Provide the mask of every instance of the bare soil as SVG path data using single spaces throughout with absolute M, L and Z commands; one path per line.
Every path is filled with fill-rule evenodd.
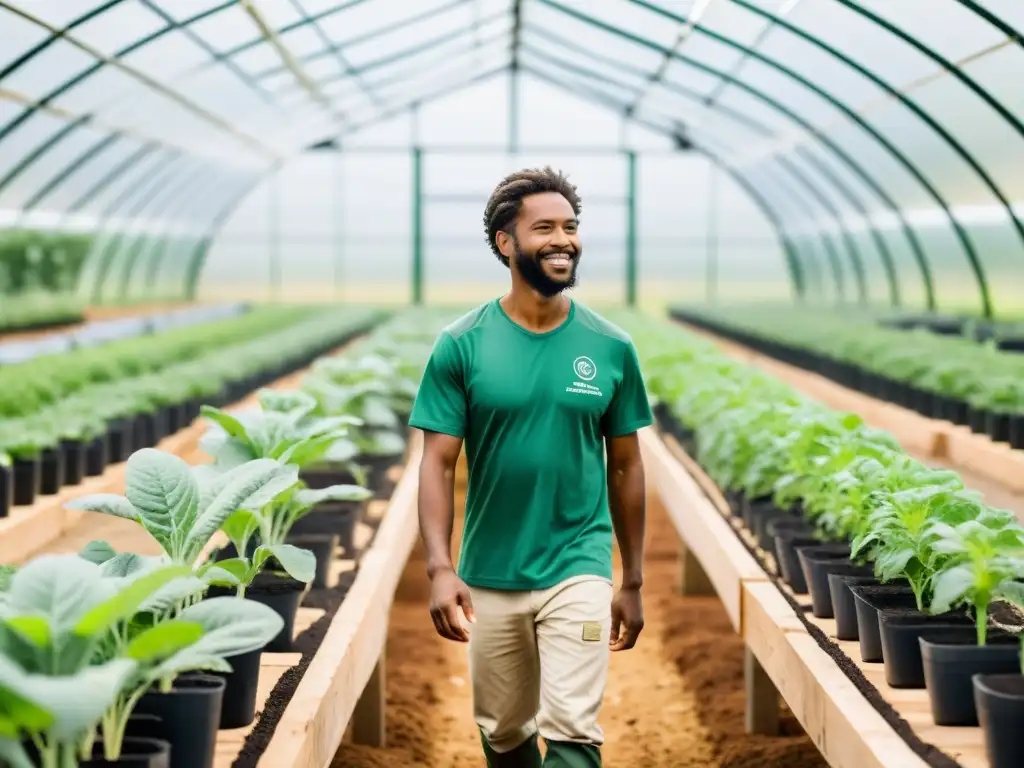
M 826 762 L 789 712 L 783 709 L 781 737 L 748 736 L 744 728 L 743 642 L 734 632 L 717 597 L 680 597 L 675 591 L 678 566 L 676 535 L 654 492 L 648 494 L 648 528 L 644 594 L 646 626 L 635 649 L 613 655 L 608 687 L 600 721 L 605 733 L 604 764 L 610 768 L 825 768 Z M 392 611 L 387 653 L 387 749 L 375 749 L 343 743 L 331 768 L 478 768 L 485 764 L 473 718 L 465 646 L 438 638 L 427 613 L 429 585 L 424 574 L 423 552 L 416 548 L 399 586 Z M 464 487 L 457 487 L 457 505 L 464 503 Z

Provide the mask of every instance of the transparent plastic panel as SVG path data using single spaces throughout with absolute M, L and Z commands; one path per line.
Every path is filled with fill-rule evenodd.
M 51 140 L 67 127 L 67 121 L 42 112 L 34 112 L 16 128 L 9 132 L 0 143 L 0 192 L 19 176 L 26 173 L 31 166 L 32 161 Z
M 278 53 L 271 43 L 267 41 L 263 41 L 231 55 L 231 61 L 242 70 L 257 80 L 271 73 L 278 73 L 285 70 Z
M 37 101 L 48 95 L 81 72 L 98 64 L 95 58 L 64 40 L 56 40 L 2 79 L 4 89 L 16 93 L 25 98 Z
M 159 3 L 160 7 L 179 22 L 185 21 L 210 12 L 215 9 L 230 4 L 227 0 L 153 0 Z
M 99 113 L 101 119 L 105 107 L 122 99 L 126 99 L 145 88 L 137 79 L 117 67 L 106 65 L 68 88 L 52 101 L 55 106 L 76 114 Z
M 504 74 L 487 81 L 421 107 L 417 117 L 417 141 L 426 145 L 436 144 L 464 146 L 502 146 L 508 133 L 510 114 L 509 76 Z M 520 93 L 520 122 L 526 122 L 528 113 L 523 107 L 522 93 Z
M 73 37 L 104 55 L 113 58 L 122 50 L 168 26 L 166 20 L 138 0 L 127 0 L 113 6 L 82 24 L 76 26 L 72 32 Z
M 126 65 L 158 81 L 172 85 L 179 83 L 189 74 L 211 65 L 212 60 L 203 47 L 181 31 L 171 31 L 121 58 Z
M 84 207 L 88 207 L 107 185 L 112 183 L 121 170 L 143 162 L 147 148 L 140 142 L 125 138 L 119 138 L 106 149 L 98 153 L 65 178 L 46 201 L 45 205 L 64 211 L 78 210 Z
M 239 6 L 230 6 L 190 24 L 190 30 L 215 50 L 223 52 L 228 51 L 236 47 L 262 38 L 260 31 L 250 16 Z
M 623 3 L 616 0 L 589 0 L 584 4 L 574 3 L 563 0 L 552 0 L 552 4 L 588 15 L 602 24 L 648 40 L 666 48 L 673 46 L 683 25 L 675 23 L 664 16 L 630 3 Z M 556 7 L 548 6 L 557 13 Z
M 25 53 L 46 41 L 52 35 L 42 27 L 4 8 L 0 8 L 0 72 L 4 72 L 11 64 Z
M 909 33 L 921 42 L 952 61 L 957 61 L 1002 41 L 1004 37 L 997 29 L 981 19 L 967 7 L 953 0 L 906 0 L 896 3 L 885 0 L 861 0 L 862 5 Z
M 126 167 L 109 182 L 82 207 L 81 212 L 103 218 L 110 216 L 114 208 L 121 208 L 126 200 L 130 200 L 134 195 L 136 189 L 146 180 L 162 172 L 176 155 L 168 150 L 164 149 L 146 155 L 141 160 Z
M 108 135 L 105 131 L 84 126 L 70 134 L 50 151 L 44 154 L 8 186 L 0 192 L 0 208 L 21 208 L 43 187 L 70 165 L 83 152 Z
M 537 29 L 554 32 L 561 37 L 571 40 L 578 46 L 598 51 L 605 56 L 631 62 L 637 67 L 655 72 L 664 57 L 657 51 L 558 11 L 548 6 L 537 3 L 524 3 L 522 15 L 524 35 L 530 30 Z M 669 30 L 671 39 L 663 45 L 670 46 L 674 40 L 674 32 Z M 636 12 L 627 9 L 626 15 L 637 18 Z M 662 38 L 665 38 L 666 26 L 661 25 Z

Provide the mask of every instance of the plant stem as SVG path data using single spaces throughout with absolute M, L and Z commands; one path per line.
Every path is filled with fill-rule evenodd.
M 980 604 L 976 606 L 977 614 L 976 618 L 977 634 L 977 645 L 982 646 L 986 645 L 987 621 L 987 604 Z
M 36 746 L 41 759 L 41 768 L 61 768 L 60 763 L 60 753 L 59 744 L 43 743 L 36 740 Z

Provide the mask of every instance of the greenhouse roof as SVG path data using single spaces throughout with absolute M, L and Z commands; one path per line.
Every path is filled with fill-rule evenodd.
M 705 154 L 781 219 L 810 206 L 841 231 L 857 218 L 870 222 L 875 245 L 892 271 L 893 257 L 877 232 L 880 225 L 906 234 L 905 254 L 926 274 L 926 246 L 912 230 L 922 217 L 942 221 L 977 282 L 984 283 L 979 244 L 968 233 L 976 223 L 999 222 L 1005 230 L 999 249 L 1024 255 L 1024 219 L 1016 202 L 1024 199 L 1024 102 L 1016 73 L 1024 71 L 1024 3 L 1014 0 L 434 0 L 0 0 L 0 211 L 44 212 L 56 190 L 78 180 L 69 202 L 60 206 L 63 225 L 94 195 L 133 171 L 141 175 L 110 208 L 119 211 L 144 183 L 185 189 L 216 172 L 222 197 L 251 189 L 251 179 L 312 147 L 337 145 L 392 118 L 487 80 L 521 73 L 606 108 L 669 139 L 673 147 Z

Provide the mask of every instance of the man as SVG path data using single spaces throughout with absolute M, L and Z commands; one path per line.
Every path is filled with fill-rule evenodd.
M 644 476 L 636 431 L 653 422 L 635 350 L 627 334 L 562 293 L 575 284 L 581 249 L 578 232 L 579 196 L 564 176 L 547 168 L 513 173 L 495 188 L 483 217 L 490 248 L 511 273 L 511 292 L 476 309 L 447 327 L 436 339 L 409 422 L 426 433 L 420 473 L 419 516 L 431 587 L 431 615 L 438 633 L 449 640 L 468 642 L 475 715 L 489 766 L 541 766 L 538 732 L 548 746 L 543 766 L 600 767 L 603 734 L 596 720 L 605 688 L 609 652 L 632 648 L 643 625 L 641 594 L 645 504 Z M 451 559 L 455 467 L 465 439 L 469 479 L 463 540 L 457 573 Z M 623 568 L 621 588 L 613 594 L 612 531 L 618 539 Z

